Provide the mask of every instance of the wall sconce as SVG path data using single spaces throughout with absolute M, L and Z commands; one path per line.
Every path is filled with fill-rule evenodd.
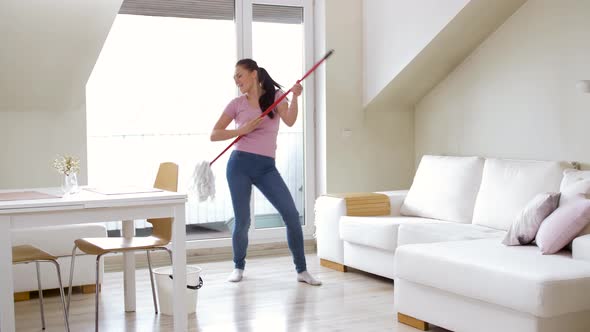
M 577 82 L 576 86 L 579 91 L 585 93 L 590 93 L 590 80 L 582 80 Z

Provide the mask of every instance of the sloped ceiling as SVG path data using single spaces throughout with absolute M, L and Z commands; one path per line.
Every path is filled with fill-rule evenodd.
M 413 106 L 467 57 L 494 31 L 506 21 L 527 0 L 471 0 L 437 33 L 433 36 L 431 41 L 425 45 L 406 66 L 397 73 L 383 89 L 372 98 L 365 101 L 365 109 L 369 111 L 374 110 L 387 110 L 406 109 Z
M 123 0 L 102 0 L 98 1 L 84 0 L 2 0 L 0 4 L 0 111 L 67 111 L 80 108 L 85 102 L 85 86 L 115 17 Z

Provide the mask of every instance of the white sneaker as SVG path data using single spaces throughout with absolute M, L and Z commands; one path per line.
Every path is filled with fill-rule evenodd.
M 322 284 L 323 283 L 319 280 L 314 278 L 308 271 L 303 271 L 305 272 L 298 273 L 297 276 L 297 281 L 306 283 L 314 286 L 318 286 Z
M 230 275 L 227 280 L 230 282 L 239 282 L 242 280 L 243 276 L 244 270 L 235 268 Z

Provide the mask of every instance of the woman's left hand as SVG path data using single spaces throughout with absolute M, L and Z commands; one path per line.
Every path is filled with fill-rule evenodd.
M 301 84 L 297 83 L 291 89 L 292 92 L 294 97 L 299 97 L 301 95 L 303 88 Z

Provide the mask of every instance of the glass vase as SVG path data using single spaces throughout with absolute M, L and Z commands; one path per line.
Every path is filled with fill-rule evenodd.
M 62 183 L 61 188 L 64 195 L 68 195 L 77 193 L 79 190 L 78 182 L 76 173 L 73 173 L 69 174 L 64 174 L 64 176 L 62 180 Z

